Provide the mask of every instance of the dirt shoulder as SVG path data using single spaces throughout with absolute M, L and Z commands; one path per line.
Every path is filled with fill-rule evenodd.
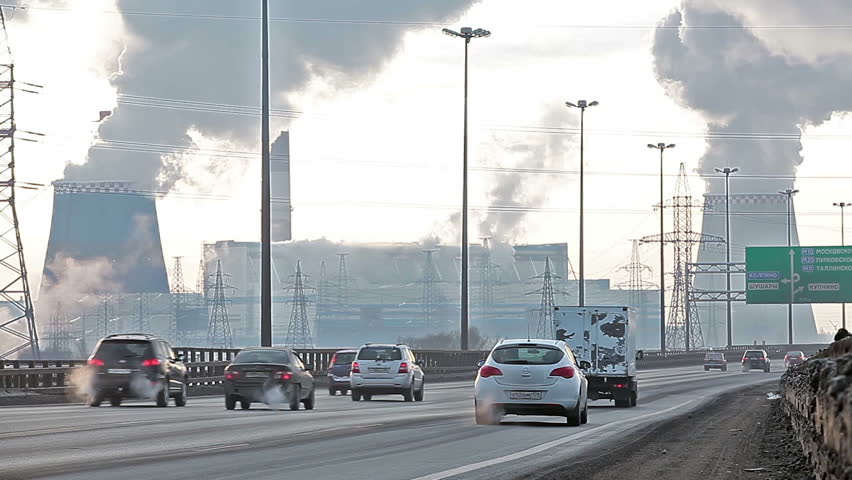
M 622 444 L 601 452 L 599 456 L 523 477 L 529 480 L 585 480 L 590 479 L 623 480 L 675 480 L 694 479 L 711 480 L 720 479 L 801 480 L 813 478 L 811 469 L 780 406 L 780 400 L 767 400 L 767 392 L 778 390 L 777 385 L 767 384 L 726 394 L 690 414 L 651 426 L 626 438 Z

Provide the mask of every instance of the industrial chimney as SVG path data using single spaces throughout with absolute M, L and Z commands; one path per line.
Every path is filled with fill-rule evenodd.
M 270 163 L 271 207 L 270 213 L 271 219 L 271 241 L 276 242 L 292 240 L 291 221 L 291 213 L 290 162 L 289 131 L 282 131 L 271 147 Z

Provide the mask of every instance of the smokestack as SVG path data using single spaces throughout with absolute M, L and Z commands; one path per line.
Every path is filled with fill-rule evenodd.
M 289 131 L 282 131 L 271 147 L 270 166 L 271 198 L 271 240 L 275 242 L 292 240 L 291 221 L 291 215 L 290 160 Z
M 130 182 L 66 182 L 54 182 L 54 207 L 40 293 L 42 299 L 52 294 L 149 293 L 169 293 L 169 288 L 162 250 L 155 200 L 152 196 L 143 195 L 130 190 Z
M 731 261 L 735 263 L 745 262 L 745 246 L 787 246 L 787 201 L 785 196 L 775 193 L 758 194 L 730 194 Z M 738 302 L 732 304 L 733 344 L 742 344 L 765 341 L 769 344 L 782 344 L 787 342 L 787 305 L 748 305 Z M 700 320 L 705 338 L 710 345 L 726 345 L 726 304 L 722 302 L 698 303 Z M 705 198 L 705 208 L 703 216 L 702 233 L 725 237 L 725 195 L 707 194 Z M 811 305 L 794 305 L 794 340 L 798 343 L 805 343 L 819 340 Z M 696 275 L 694 282 L 697 289 L 723 291 L 726 287 L 725 274 L 708 275 Z M 725 245 L 704 245 L 698 250 L 697 262 L 725 262 Z M 732 275 L 732 290 L 745 290 L 744 275 Z M 795 210 L 793 207 L 792 230 L 792 245 L 799 245 Z

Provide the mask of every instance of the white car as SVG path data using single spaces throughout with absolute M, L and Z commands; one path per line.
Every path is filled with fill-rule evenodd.
M 408 346 L 399 344 L 367 344 L 360 347 L 352 363 L 350 377 L 350 387 L 352 401 L 371 400 L 374 394 L 401 394 L 406 402 L 423 401 L 425 386 L 425 376 L 420 362 L 416 360 L 414 354 Z
M 504 414 L 563 416 L 567 418 L 567 425 L 575 426 L 586 423 L 588 419 L 588 407 L 587 402 L 588 382 L 581 370 L 572 351 L 563 341 L 557 340 L 503 340 L 495 346 L 485 361 L 481 363 L 475 383 L 475 415 L 477 424 L 497 424 Z

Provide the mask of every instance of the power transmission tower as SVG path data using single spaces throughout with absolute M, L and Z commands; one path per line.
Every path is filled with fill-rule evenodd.
M 299 260 L 296 265 L 296 272 L 289 277 L 293 279 L 293 284 L 286 289 L 293 291 L 292 304 L 292 310 L 286 338 L 285 345 L 294 348 L 313 348 L 313 340 L 307 314 L 307 305 L 308 301 L 305 295 L 305 290 L 313 290 L 312 287 L 306 286 L 305 281 L 310 277 L 303 274 L 301 270 L 301 261 Z
M 110 323 L 112 311 L 112 308 L 110 304 L 110 296 L 105 294 L 100 296 L 98 305 L 97 316 L 96 334 L 99 338 L 104 337 L 110 334 Z
M 66 316 L 55 309 L 50 318 L 48 329 L 48 349 L 54 354 L 61 352 L 69 352 L 71 337 L 68 322 Z
M 198 296 L 198 304 L 203 307 L 207 305 L 208 281 L 207 277 L 206 266 L 203 257 L 199 262 L 198 272 L 196 284 L 196 293 Z
M 348 286 L 349 282 L 348 273 L 346 262 L 346 257 L 350 254 L 346 253 L 338 253 L 339 260 L 338 267 L 338 273 L 336 281 L 337 295 L 337 305 L 342 306 L 348 304 Z
M 529 295 L 540 295 L 541 299 L 540 306 L 538 310 L 538 323 L 536 331 L 536 337 L 544 339 L 555 339 L 554 318 L 553 308 L 555 304 L 555 294 L 567 295 L 567 292 L 553 289 L 553 281 L 562 278 L 552 272 L 550 257 L 546 257 L 545 271 L 540 275 L 533 277 L 535 279 L 541 279 L 543 283 L 541 289 L 526 293 Z
M 422 280 L 423 286 L 422 299 L 426 328 L 432 327 L 436 319 L 437 309 L 438 304 L 442 302 L 442 295 L 439 288 L 438 282 L 438 278 L 433 259 L 433 254 L 437 249 L 424 249 L 425 259 L 423 278 Z
M 5 307 L 0 315 L 0 360 L 9 358 L 13 355 L 30 348 L 33 358 L 40 358 L 37 328 L 28 280 L 16 206 L 15 141 L 17 133 L 15 114 L 15 90 L 35 93 L 40 86 L 23 83 L 24 88 L 16 86 L 11 50 L 7 33 L 5 17 L 0 8 L 0 25 L 3 31 L 0 40 L 0 106 L 0 276 L 0 297 Z
M 147 294 L 139 292 L 138 295 L 134 318 L 135 327 L 135 331 L 142 333 L 148 332 L 150 328 L 149 319 L 149 304 Z
M 187 291 L 182 270 L 182 257 L 174 257 L 174 264 L 172 272 L 171 298 L 172 308 L 168 334 L 171 341 L 175 344 L 180 345 L 183 340 L 183 328 L 185 328 L 185 319 L 187 307 L 186 296 Z
M 629 302 L 632 307 L 637 308 L 644 304 L 643 292 L 649 290 L 658 288 L 658 286 L 652 282 L 645 280 L 645 274 L 651 274 L 652 270 L 649 266 L 641 262 L 639 246 L 639 240 L 634 239 L 632 242 L 631 259 L 629 264 L 621 267 L 620 271 L 627 271 L 629 275 L 629 280 L 615 285 L 616 288 L 627 288 L 629 292 Z
M 227 276 L 222 273 L 221 264 L 221 260 L 217 260 L 217 267 L 213 282 L 213 287 L 212 308 L 209 319 L 207 344 L 209 348 L 224 348 L 229 349 L 233 348 L 232 332 L 231 330 L 227 308 L 228 301 L 225 294 L 225 289 L 231 289 L 230 285 L 226 285 L 224 280 Z
M 316 291 L 316 308 L 315 323 L 318 329 L 324 320 L 328 318 L 329 297 L 332 285 L 328 278 L 327 269 L 325 260 L 321 260 L 320 271 Z
M 681 163 L 674 196 L 666 205 L 674 214 L 674 231 L 665 234 L 665 238 L 660 238 L 660 234 L 644 237 L 642 243 L 656 243 L 663 242 L 673 244 L 675 256 L 674 263 L 674 286 L 666 324 L 666 345 L 674 349 L 690 349 L 705 345 L 697 310 L 694 305 L 688 305 L 687 294 L 693 278 L 687 278 L 687 264 L 692 262 L 693 244 L 718 243 L 724 244 L 725 240 L 721 237 L 692 231 L 692 209 L 704 207 L 699 203 L 694 202 L 690 192 L 684 164 Z
M 482 253 L 478 260 L 479 276 L 479 285 L 480 289 L 479 293 L 480 307 L 484 313 L 491 309 L 494 300 L 493 293 L 493 266 L 491 258 L 490 241 L 490 237 L 482 237 Z

